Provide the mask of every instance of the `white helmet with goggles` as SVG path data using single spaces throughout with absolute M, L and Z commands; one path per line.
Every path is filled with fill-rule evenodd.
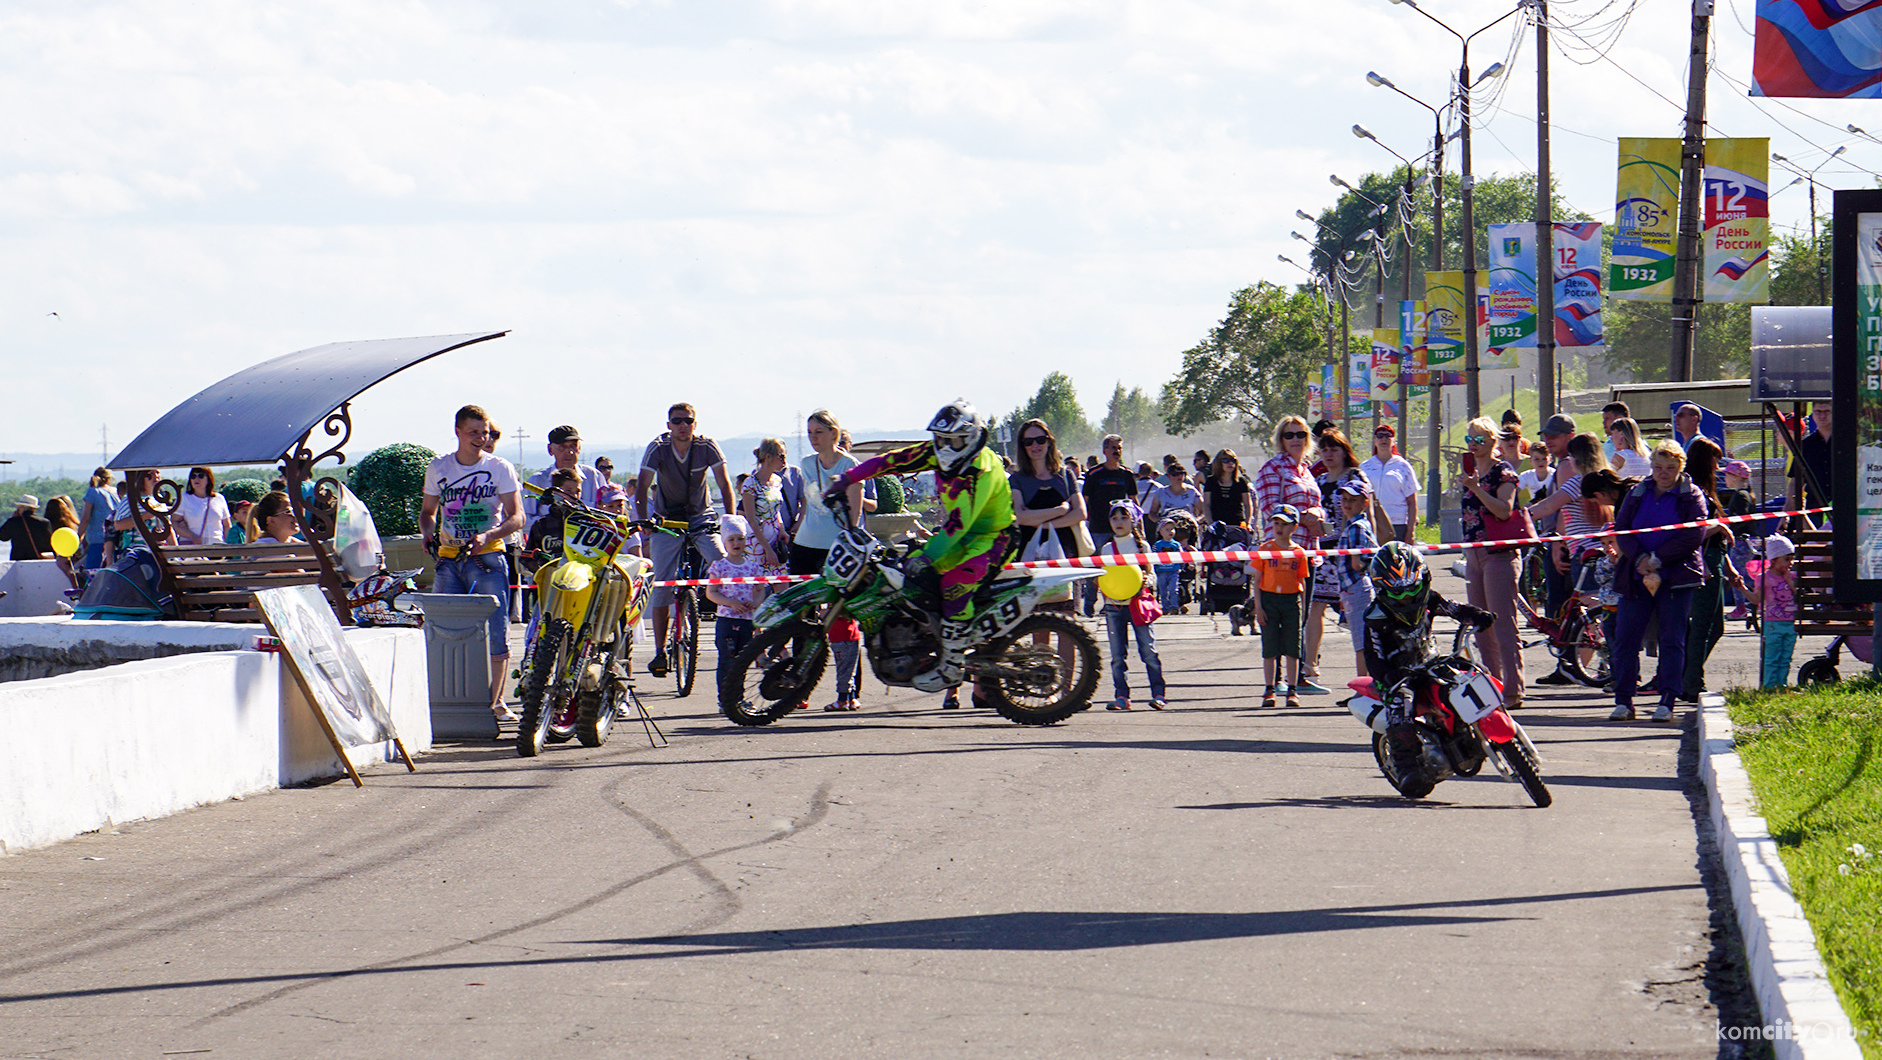
M 940 471 L 947 476 L 957 476 L 968 467 L 987 443 L 987 424 L 971 403 L 959 397 L 938 411 L 927 428 L 932 435 L 935 453 Z

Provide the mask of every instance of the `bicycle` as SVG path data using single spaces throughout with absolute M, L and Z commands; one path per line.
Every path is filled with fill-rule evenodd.
M 697 668 L 700 621 L 716 619 L 716 607 L 697 585 L 683 585 L 675 588 L 668 636 L 667 659 L 676 683 L 677 698 L 687 698 L 693 690 Z M 680 532 L 683 536 L 681 558 L 674 577 L 680 581 L 704 578 L 705 564 L 697 546 L 698 535 L 718 532 L 716 513 L 707 513 L 690 521 L 661 519 L 660 528 Z
M 1589 608 L 1578 593 L 1571 593 L 1556 616 L 1549 616 L 1537 610 L 1520 593 L 1516 599 L 1518 609 L 1522 611 L 1533 628 L 1544 634 L 1544 643 L 1560 663 L 1562 671 L 1584 686 L 1600 688 L 1611 679 L 1611 654 L 1601 608 Z

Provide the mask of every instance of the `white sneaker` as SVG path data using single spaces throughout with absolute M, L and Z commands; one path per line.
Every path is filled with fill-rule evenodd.
M 1617 705 L 1607 718 L 1611 721 L 1629 721 L 1635 719 L 1635 711 L 1632 706 L 1624 705 Z
M 1671 722 L 1675 720 L 1675 713 L 1672 704 L 1661 703 L 1656 709 L 1652 717 L 1652 721 L 1657 722 Z

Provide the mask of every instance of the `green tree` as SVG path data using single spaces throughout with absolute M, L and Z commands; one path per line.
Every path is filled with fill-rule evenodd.
M 1179 373 L 1162 387 L 1158 408 L 1169 432 L 1180 433 L 1228 418 L 1238 419 L 1250 437 L 1266 436 L 1282 414 L 1306 412 L 1308 380 L 1317 380 L 1326 357 L 1324 304 L 1311 290 L 1288 291 L 1272 283 L 1261 282 L 1234 293 L 1226 316 L 1211 330 L 1207 339 L 1183 353 Z
M 1390 309 L 1404 291 L 1404 271 L 1409 267 L 1411 298 L 1423 298 L 1425 272 L 1432 264 L 1432 185 L 1427 178 L 1413 190 L 1409 211 L 1400 208 L 1408 170 L 1402 166 L 1387 173 L 1368 173 L 1316 219 L 1317 229 L 1301 234 L 1316 237 L 1310 265 L 1321 272 L 1342 247 L 1361 247 L 1348 261 L 1346 279 L 1362 288 L 1348 292 L 1356 328 L 1372 325 L 1371 314 L 1365 312 L 1373 296 L 1383 290 L 1387 312 L 1386 326 L 1396 326 Z M 1534 220 L 1536 183 L 1534 174 L 1476 176 L 1473 194 L 1473 219 L 1477 228 L 1477 259 L 1481 281 L 1488 264 L 1488 225 Z M 1463 268 L 1461 177 L 1448 173 L 1444 179 L 1444 266 L 1451 271 Z M 1586 221 L 1594 219 L 1581 211 L 1558 208 L 1557 221 Z M 1403 226 L 1409 213 L 1412 245 L 1407 249 Z M 1362 232 L 1372 231 L 1374 240 L 1362 245 L 1356 242 Z M 1380 254 L 1372 248 L 1380 248 L 1385 259 L 1381 284 Z
M 370 452 L 361 459 L 351 472 L 349 486 L 372 513 L 376 529 L 385 537 L 418 534 L 425 468 L 437 454 L 425 447 L 410 443 L 395 443 Z
M 1101 425 L 1103 432 L 1119 434 L 1127 443 L 1159 436 L 1165 432 L 1155 404 L 1141 387 L 1134 387 L 1127 392 L 1120 381 L 1115 385 L 1104 420 Z
M 1037 418 L 1043 420 L 1052 430 L 1062 451 L 1087 452 L 1095 448 L 1097 435 L 1078 400 L 1074 383 L 1066 373 L 1054 371 L 1044 377 L 1038 390 L 1032 398 L 1011 413 L 1010 420 L 1016 427 L 1028 419 Z

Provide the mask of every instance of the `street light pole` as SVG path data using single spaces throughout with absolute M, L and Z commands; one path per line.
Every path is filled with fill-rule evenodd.
M 1840 146 L 1815 167 L 1807 171 L 1803 170 L 1799 164 L 1779 154 L 1772 154 L 1773 160 L 1783 163 L 1801 176 L 1808 184 L 1812 252 L 1818 281 L 1819 293 L 1819 305 L 1828 305 L 1827 284 L 1827 275 L 1818 241 L 1816 187 L 1815 174 L 1847 150 L 1847 145 Z M 1861 130 L 1850 124 L 1849 130 L 1860 134 Z
M 1538 299 L 1536 340 L 1539 420 L 1545 422 L 1556 413 L 1556 365 L 1553 221 L 1550 149 L 1549 37 L 1547 0 L 1535 0 L 1533 15 L 1536 32 L 1537 76 L 1537 125 L 1538 167 L 1535 222 L 1536 278 Z
M 1503 63 L 1494 63 L 1473 83 L 1470 77 L 1468 50 L 1471 39 L 1527 7 L 1528 0 L 1469 34 L 1461 34 L 1419 7 L 1414 0 L 1390 0 L 1396 4 L 1404 4 L 1458 39 L 1461 49 L 1456 88 L 1462 137 L 1461 150 L 1461 176 L 1462 204 L 1461 223 L 1464 259 L 1465 363 L 1468 415 L 1473 418 L 1480 413 L 1479 351 L 1477 324 L 1477 265 L 1471 145 L 1470 91 L 1477 84 L 1502 72 Z

